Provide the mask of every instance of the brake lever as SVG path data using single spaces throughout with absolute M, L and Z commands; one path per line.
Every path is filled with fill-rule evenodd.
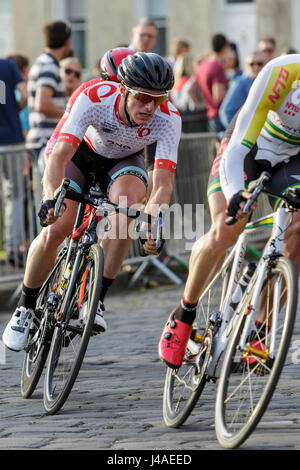
M 163 226 L 163 213 L 161 209 L 158 216 L 157 226 L 156 237 L 156 247 L 159 248 L 161 247 L 162 238 Z
M 64 200 L 65 196 L 70 185 L 70 179 L 66 178 L 64 178 L 64 179 L 61 186 L 55 191 L 54 196 L 54 200 L 56 200 L 54 211 L 54 216 L 57 217 L 58 217 L 60 210 Z

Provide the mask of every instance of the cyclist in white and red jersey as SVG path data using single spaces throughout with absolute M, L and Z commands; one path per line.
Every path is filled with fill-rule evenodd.
M 201 294 L 222 265 L 227 251 L 235 242 L 247 223 L 249 217 L 241 212 L 246 201 L 253 196 L 246 190 L 248 182 L 256 179 L 264 169 L 272 174 L 269 190 L 278 194 L 284 192 L 290 185 L 300 189 L 300 54 L 276 57 L 266 65 L 255 80 L 245 103 L 229 127 L 220 145 L 218 153 L 212 167 L 208 188 L 208 198 L 212 222 L 210 230 L 194 244 L 190 258 L 189 273 L 180 304 L 172 312 L 163 331 L 159 345 L 159 356 L 169 367 L 178 368 L 182 362 L 196 312 L 196 307 Z M 300 212 L 294 212 L 291 225 L 285 235 L 284 254 L 295 262 L 298 273 L 300 273 Z M 238 221 L 235 225 L 227 226 L 224 221 L 228 214 L 236 216 Z M 280 200 L 270 200 L 275 210 Z
M 119 203 L 120 197 L 127 198 L 127 206 L 146 201 L 147 177 L 143 154 L 144 146 L 157 141 L 153 179 L 153 189 L 145 210 L 149 213 L 156 214 L 160 205 L 169 203 L 173 187 L 174 172 L 176 167 L 178 146 L 181 134 L 181 117 L 177 110 L 167 99 L 167 92 L 172 88 L 174 81 L 173 73 L 169 64 L 156 53 L 137 53 L 124 58 L 118 70 L 119 83 L 108 81 L 94 84 L 82 91 L 75 101 L 67 118 L 62 127 L 56 144 L 47 163 L 43 179 L 44 191 L 44 199 L 39 214 L 42 223 L 47 225 L 31 245 L 27 260 L 22 294 L 17 308 L 3 334 L 3 343 L 12 350 L 21 350 L 25 346 L 34 312 L 36 299 L 40 287 L 53 266 L 59 245 L 72 230 L 77 210 L 77 202 L 67 200 L 67 207 L 58 218 L 54 217 L 54 192 L 66 175 L 71 181 L 71 187 L 80 192 L 92 181 L 96 181 L 112 202 Z M 98 311 L 96 316 L 94 328 L 105 331 L 106 327 L 101 304 L 108 288 L 114 280 L 127 253 L 131 242 L 130 238 L 110 239 L 109 235 L 103 242 L 105 257 L 104 276 Z M 128 227 L 129 221 L 127 217 L 120 215 L 114 219 L 116 226 L 112 232 L 123 234 Z M 155 242 L 149 233 L 144 249 L 147 254 L 158 254 Z

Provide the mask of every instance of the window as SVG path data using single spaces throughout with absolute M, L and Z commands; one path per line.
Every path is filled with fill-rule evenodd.
M 86 65 L 86 54 L 85 50 L 86 40 L 86 22 L 85 5 L 85 1 L 81 0 L 67 0 L 66 5 L 67 18 L 71 24 L 72 29 L 71 42 L 71 46 L 74 51 L 74 53 L 79 60 L 84 69 Z
M 153 51 L 163 56 L 167 55 L 166 54 L 166 29 L 167 7 L 167 0 L 147 0 L 147 15 L 150 19 L 154 21 L 157 27 L 158 31 L 158 39 Z

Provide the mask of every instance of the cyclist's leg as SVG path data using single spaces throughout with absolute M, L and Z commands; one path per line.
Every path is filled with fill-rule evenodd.
M 30 288 L 36 288 L 41 286 L 54 265 L 58 247 L 70 233 L 74 224 L 78 204 L 74 201 L 66 200 L 67 208 L 62 216 L 52 225 L 44 228 L 32 243 L 29 250 L 24 277 L 24 284 Z
M 186 345 L 191 333 L 192 325 L 196 315 L 196 307 L 201 294 L 220 268 L 224 260 L 228 248 L 233 245 L 239 235 L 244 229 L 246 222 L 240 221 L 234 225 L 228 227 L 225 223 L 225 217 L 226 201 L 222 192 L 218 191 L 211 195 L 209 200 L 212 222 L 211 228 L 205 235 L 195 242 L 192 251 L 189 264 L 189 272 L 181 302 L 173 311 L 170 316 L 163 331 L 159 345 L 159 356 L 171 367 L 179 366 L 182 362 L 185 353 Z M 170 346 L 174 335 L 175 340 L 174 344 Z M 176 333 L 174 329 L 176 325 Z
M 30 288 L 36 288 L 40 287 L 53 267 L 57 253 L 57 249 L 67 236 L 71 233 L 75 220 L 78 204 L 77 202 L 66 199 L 66 209 L 61 217 L 53 224 L 43 229 L 36 239 L 32 243 L 28 255 L 25 272 L 24 281 L 24 285 Z M 76 191 L 81 192 L 86 183 L 86 179 L 82 172 L 74 162 L 74 157 L 68 164 L 66 170 L 66 175 L 71 181 L 72 188 Z
M 227 250 L 234 244 L 237 238 L 244 229 L 246 222 L 241 221 L 232 226 L 225 225 L 226 213 L 225 215 L 226 204 L 226 200 L 221 190 L 212 194 L 209 199 L 209 204 L 211 216 L 212 224 L 208 232 L 202 237 L 196 241 L 192 249 L 189 265 L 189 273 L 184 292 L 184 297 L 188 302 L 193 304 L 197 303 L 201 294 L 212 279 L 224 261 Z
M 208 184 L 208 200 L 212 224 L 209 230 L 205 235 L 195 242 L 190 256 L 188 277 L 180 303 L 172 312 L 164 328 L 159 344 L 159 355 L 169 366 L 180 365 L 183 359 L 186 347 L 190 334 L 189 332 L 196 316 L 196 308 L 200 297 L 205 288 L 213 278 L 220 268 L 225 258 L 227 250 L 234 244 L 239 235 L 244 229 L 247 221 L 240 221 L 233 225 L 229 226 L 225 224 L 226 215 L 225 212 L 227 206 L 225 197 L 221 189 L 219 174 L 219 167 L 222 154 L 228 143 L 228 137 L 226 134 L 220 144 L 218 152 L 213 164 Z M 251 151 L 245 159 L 245 172 L 247 176 L 247 182 L 255 179 L 256 169 Z M 177 334 L 173 334 L 175 325 Z M 189 325 L 190 329 L 185 326 Z
M 284 255 L 293 260 L 295 264 L 298 275 L 300 275 L 300 252 L 299 248 L 300 244 L 300 213 L 298 211 L 292 215 L 292 224 L 288 229 L 286 234 L 284 248 L 284 252 L 283 250 Z
M 277 168 L 275 167 L 272 173 L 272 178 L 267 188 L 271 192 L 278 194 L 283 193 L 287 190 L 289 186 L 295 187 L 300 189 L 300 183 L 297 178 L 300 173 L 300 165 L 299 154 L 294 157 L 286 164 L 280 164 Z M 288 228 L 285 235 L 283 254 L 292 260 L 295 264 L 298 275 L 300 274 L 300 252 L 299 248 L 300 238 L 300 212 L 296 212 L 292 214 L 292 223 Z M 280 198 L 276 199 L 270 196 L 269 200 L 274 212 L 282 200 Z M 263 308 L 261 308 L 257 317 L 258 323 L 263 323 L 265 319 L 265 312 Z M 265 302 L 263 296 L 262 298 L 261 306 Z M 282 298 L 282 302 L 284 302 L 284 298 Z
M 103 241 L 103 247 L 105 260 L 104 267 L 104 277 L 111 279 L 115 278 L 128 251 L 131 243 L 131 239 L 128 233 L 128 227 L 132 220 L 124 215 L 120 214 L 112 217 L 112 227 Z M 111 202 L 123 205 L 127 204 L 128 207 L 145 203 L 146 187 L 142 180 L 132 175 L 122 175 L 115 180 L 109 191 L 109 198 Z
M 300 190 L 300 182 L 298 178 L 300 177 L 300 153 L 294 157 L 286 164 L 274 172 L 272 176 L 271 186 L 270 190 L 279 193 L 285 192 L 288 187 L 294 187 Z M 300 274 L 300 252 L 299 248 L 300 240 L 300 212 L 296 212 L 292 214 L 292 222 L 287 231 L 285 237 L 284 249 L 283 254 L 294 261 L 298 275 Z M 279 201 L 275 201 L 274 206 L 276 207 Z
M 114 162 L 107 160 L 107 170 L 105 176 L 99 174 L 99 181 L 101 189 L 108 195 L 110 201 L 114 203 L 129 207 L 146 203 L 146 194 L 148 179 L 143 153 L 138 153 Z M 132 220 L 124 215 L 116 215 L 111 218 L 112 226 L 110 230 L 106 233 L 106 237 L 103 241 L 104 259 L 105 259 L 104 268 L 103 285 L 104 291 L 101 292 L 100 300 L 103 300 L 107 290 L 117 275 L 124 259 L 129 249 L 131 242 L 130 234 L 128 232 L 128 227 Z
M 40 288 L 50 271 L 54 266 L 58 247 L 70 232 L 74 223 L 76 212 L 76 208 L 72 201 L 68 201 L 68 208 L 60 219 L 54 224 L 43 229 L 39 235 L 33 242 L 30 247 L 27 260 L 24 279 L 21 296 L 17 307 L 5 329 L 2 337 L 5 345 L 10 349 L 17 351 L 22 350 L 26 344 L 34 314 L 36 302 Z

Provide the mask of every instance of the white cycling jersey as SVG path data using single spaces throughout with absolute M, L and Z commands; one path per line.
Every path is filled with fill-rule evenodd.
M 69 115 L 62 127 L 57 142 L 69 142 L 77 149 L 83 139 L 95 153 L 110 159 L 119 159 L 135 153 L 152 143 L 157 142 L 154 168 L 168 169 L 174 172 L 176 167 L 178 147 L 181 134 L 181 117 L 176 108 L 167 100 L 156 110 L 150 121 L 146 126 L 132 127 L 127 126 L 119 119 L 119 105 L 121 96 L 119 86 L 114 82 L 105 81 L 101 83 L 97 83 L 87 88 L 80 93 L 73 105 Z
M 256 142 L 258 149 L 255 159 L 268 160 L 273 166 L 281 162 L 288 162 L 289 158 L 299 153 L 300 149 L 300 53 L 278 57 L 267 63 L 255 80 L 252 86 L 246 101 L 238 116 L 234 130 L 227 147 L 223 154 L 220 166 L 220 177 L 221 185 L 227 201 L 236 193 L 244 188 L 244 179 L 243 170 L 245 157 Z

